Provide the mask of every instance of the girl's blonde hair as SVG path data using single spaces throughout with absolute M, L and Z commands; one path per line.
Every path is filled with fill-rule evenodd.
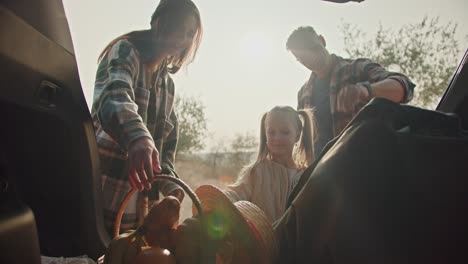
M 287 114 L 288 118 L 293 119 L 298 131 L 301 131 L 298 143 L 294 149 L 293 158 L 297 166 L 303 169 L 307 167 L 313 163 L 315 159 L 314 149 L 313 146 L 316 134 L 312 110 L 311 109 L 297 110 L 289 106 L 276 106 L 269 111 L 263 114 L 261 119 L 260 134 L 260 139 L 257 157 L 255 161 L 242 169 L 236 182 L 232 186 L 238 185 L 242 182 L 247 180 L 250 175 L 255 171 L 255 167 L 261 162 L 272 158 L 267 146 L 266 129 L 266 119 L 269 114 L 279 112 Z
M 271 159 L 271 155 L 267 147 L 266 128 L 265 122 L 269 114 L 277 112 L 281 112 L 287 114 L 288 118 L 292 119 L 296 125 L 297 131 L 301 132 L 298 145 L 294 149 L 293 158 L 296 165 L 302 169 L 309 167 L 315 160 L 314 152 L 315 128 L 312 109 L 297 110 L 289 106 L 275 106 L 269 111 L 263 114 L 260 124 L 260 143 L 258 149 L 257 159 L 252 163 L 241 170 L 235 183 L 230 186 L 235 186 L 247 181 L 252 174 L 259 163 L 263 161 Z
M 269 114 L 277 112 L 281 112 L 287 114 L 288 117 L 293 119 L 296 125 L 296 127 L 301 133 L 298 143 L 299 143 L 295 148 L 293 158 L 297 165 L 302 168 L 308 167 L 315 159 L 313 145 L 315 133 L 314 129 L 312 112 L 309 110 L 296 110 L 289 106 L 276 106 L 262 116 L 260 131 L 260 139 L 258 153 L 255 163 L 271 158 L 271 154 L 268 152 L 266 133 L 266 119 Z
M 197 24 L 197 29 L 191 45 L 176 56 L 169 57 L 164 61 L 165 67 L 169 73 L 176 73 L 185 63 L 189 63 L 193 61 L 195 57 L 201 41 L 203 30 L 199 11 L 195 4 L 190 0 L 161 0 L 151 18 L 151 30 L 143 30 L 130 32 L 120 36 L 111 41 L 102 52 L 99 57 L 98 62 L 102 59 L 117 41 L 124 39 L 126 39 L 133 43 L 140 53 L 145 53 L 145 51 L 151 49 L 155 39 L 157 40 L 162 39 L 175 29 L 177 24 L 183 22 L 183 18 L 192 15 L 196 18 Z M 153 28 L 156 32 L 156 36 L 150 33 Z

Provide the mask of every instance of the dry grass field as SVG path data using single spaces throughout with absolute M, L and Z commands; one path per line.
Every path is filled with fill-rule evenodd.
M 181 179 L 185 182 L 194 190 L 201 185 L 210 184 L 222 189 L 236 180 L 239 172 L 245 163 L 242 165 L 238 162 L 233 161 L 224 156 L 218 157 L 215 163 L 212 157 L 208 158 L 195 155 L 193 155 L 186 157 L 178 158 L 176 162 L 176 169 Z M 187 218 L 192 216 L 192 201 L 186 194 L 184 201 L 182 202 L 180 222 Z

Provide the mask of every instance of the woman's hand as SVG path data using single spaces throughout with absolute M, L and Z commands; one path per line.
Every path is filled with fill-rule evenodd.
M 151 189 L 151 184 L 149 179 L 153 177 L 153 169 L 157 172 L 161 172 L 161 168 L 159 162 L 159 153 L 154 144 L 153 139 L 146 137 L 141 137 L 136 140 L 130 144 L 128 151 L 128 177 L 130 185 L 134 188 L 138 188 L 141 192 L 145 187 L 146 191 Z

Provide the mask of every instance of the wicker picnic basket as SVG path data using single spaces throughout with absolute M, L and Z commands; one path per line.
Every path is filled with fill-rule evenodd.
M 135 230 L 121 234 L 120 233 L 120 228 L 123 214 L 127 205 L 135 193 L 137 193 L 137 189 L 133 188 L 124 198 L 119 208 L 114 225 L 113 235 L 113 239 L 109 245 L 104 256 L 99 259 L 97 263 L 108 264 L 128 264 L 133 263 L 136 256 L 143 248 L 148 246 L 140 231 L 141 224 L 140 222 L 140 227 Z M 150 180 L 151 184 L 158 181 L 170 181 L 180 186 L 191 199 L 195 208 L 197 209 L 199 219 L 203 222 L 203 213 L 200 201 L 194 191 L 184 182 L 181 179 L 168 175 L 161 174 L 153 176 Z M 215 256 L 211 253 L 204 252 L 202 255 L 202 263 L 215 263 Z M 146 215 L 149 210 L 145 210 Z

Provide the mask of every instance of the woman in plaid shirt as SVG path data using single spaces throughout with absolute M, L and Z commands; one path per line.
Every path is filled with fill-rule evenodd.
M 202 32 L 200 15 L 197 6 L 190 0 L 161 0 L 151 18 L 151 29 L 134 31 L 118 37 L 106 47 L 99 58 L 99 65 L 96 76 L 92 114 L 101 163 L 104 216 L 106 225 L 111 230 L 119 207 L 125 194 L 132 188 L 137 188 L 141 191 L 139 197 L 149 195 L 150 199 L 158 199 L 158 193 L 175 196 L 181 201 L 184 195 L 180 187 L 170 182 L 161 182 L 158 187 L 150 185 L 148 180 L 153 174 L 153 169 L 159 173 L 170 174 L 177 178 L 174 167 L 175 152 L 178 138 L 178 128 L 177 117 L 174 111 L 174 84 L 169 74 L 174 74 L 185 64 L 193 60 L 200 43 Z M 140 215 L 135 198 L 127 207 L 122 220 L 122 229 L 135 228 Z

